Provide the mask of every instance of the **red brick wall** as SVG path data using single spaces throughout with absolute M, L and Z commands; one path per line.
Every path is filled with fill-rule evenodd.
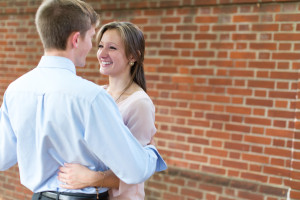
M 113 19 L 132 21 L 142 28 L 146 37 L 146 53 L 145 65 L 149 93 L 156 106 L 156 122 L 158 130 L 156 141 L 159 149 L 170 167 L 166 172 L 155 174 L 146 184 L 147 200 L 194 200 L 198 199 L 219 200 L 251 199 L 258 200 L 300 199 L 300 133 L 298 96 L 300 59 L 300 5 L 299 1 L 283 0 L 198 0 L 151 1 L 133 0 L 128 1 L 88 0 L 101 14 L 103 24 Z M 10 82 L 25 72 L 35 67 L 42 53 L 42 48 L 34 27 L 34 13 L 40 1 L 10 0 L 1 0 L 0 8 L 0 103 L 5 89 Z M 0 200 L 21 199 L 29 199 L 31 193 L 18 184 L 17 166 L 6 172 L 0 172 Z M 80 75 L 99 84 L 106 83 L 106 77 L 101 77 L 98 72 L 98 64 L 95 57 L 96 48 L 90 54 L 86 68 L 78 70 Z

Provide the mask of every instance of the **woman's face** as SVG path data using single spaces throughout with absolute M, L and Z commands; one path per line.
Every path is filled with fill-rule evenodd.
M 100 64 L 100 73 L 106 75 L 112 76 L 116 76 L 120 74 L 121 73 L 129 73 L 130 66 L 129 65 L 129 60 L 126 56 L 125 52 L 125 48 L 122 40 L 118 31 L 114 29 L 109 30 L 105 31 L 99 44 L 99 47 L 97 53 L 97 57 Z

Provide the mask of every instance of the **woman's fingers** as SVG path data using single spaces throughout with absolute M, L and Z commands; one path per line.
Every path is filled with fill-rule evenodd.
M 71 185 L 65 184 L 60 184 L 61 189 L 62 188 L 69 189 L 80 189 L 76 187 Z

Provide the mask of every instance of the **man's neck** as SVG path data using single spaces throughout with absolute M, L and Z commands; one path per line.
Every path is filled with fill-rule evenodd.
M 45 50 L 44 55 L 47 56 L 56 56 L 65 57 L 70 59 L 70 58 L 67 52 L 65 51 L 53 49 L 49 50 Z

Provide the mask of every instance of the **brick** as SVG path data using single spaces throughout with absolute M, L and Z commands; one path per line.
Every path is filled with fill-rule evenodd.
M 207 95 L 206 100 L 209 101 L 214 102 L 218 102 L 229 103 L 230 102 L 230 98 L 225 96 L 211 95 Z
M 192 77 L 187 77 L 181 76 L 175 77 L 176 76 L 172 77 L 172 82 L 177 83 L 190 83 L 190 84 L 194 83 L 194 78 Z
M 277 72 L 271 72 L 271 76 L 269 77 L 277 79 L 282 79 L 297 80 L 299 78 L 298 75 L 292 72 L 288 72 L 282 71 L 284 72 L 275 71 Z
M 271 124 L 271 120 L 269 119 L 262 118 L 246 117 L 245 119 L 245 123 L 249 124 L 264 125 L 269 126 Z
M 218 43 L 215 42 L 211 43 L 210 47 L 216 49 L 233 49 L 234 45 L 234 43 Z
M 184 195 L 186 195 L 196 198 L 201 199 L 203 195 L 203 193 L 201 191 L 197 190 L 186 189 L 182 189 L 181 193 Z
M 275 43 L 250 43 L 250 49 L 263 50 L 263 49 L 268 50 L 276 50 L 277 48 L 277 44 Z M 264 62 L 264 64 L 270 63 L 272 62 Z
M 274 89 L 275 85 L 275 82 L 271 81 L 248 81 L 248 86 L 251 87 L 265 88 L 270 89 Z
M 177 14 L 182 15 L 195 15 L 197 13 L 197 9 L 191 8 L 184 8 L 176 10 Z
M 205 145 L 209 145 L 209 141 L 210 140 L 196 137 L 189 137 L 187 141 L 190 143 L 198 144 Z
M 256 191 L 259 186 L 258 185 L 258 184 L 247 182 L 243 181 L 233 180 L 232 182 L 231 180 L 230 186 L 234 187 L 232 188 L 237 188 L 249 191 L 254 191 L 252 192 Z
M 185 158 L 192 161 L 202 162 L 206 162 L 208 161 L 208 157 L 206 156 L 200 156 L 196 154 L 191 154 L 187 153 L 186 155 L 185 153 Z
M 199 187 L 200 190 L 209 191 L 211 192 L 222 193 L 222 189 L 223 191 L 222 187 L 212 185 L 204 184 L 200 184 Z
M 288 138 L 292 138 L 294 137 L 294 133 L 293 131 L 278 129 L 267 128 L 266 131 L 266 135 L 270 136 L 281 137 Z
M 244 88 L 246 89 L 232 88 L 228 88 L 227 91 L 228 94 L 233 95 L 238 95 L 247 96 L 251 96 L 252 94 L 252 90 L 250 89 Z
M 271 140 L 272 142 L 271 138 L 268 138 L 256 136 L 251 135 L 247 135 L 244 137 L 244 141 L 247 142 L 261 144 L 267 145 L 271 144 Z
M 196 34 L 195 37 L 196 40 L 214 40 L 218 37 L 217 36 L 216 34 L 208 34 L 202 33 L 200 34 Z
M 247 98 L 246 101 L 246 105 L 253 105 L 258 106 L 269 107 L 273 107 L 273 100 L 259 99 Z
M 269 93 L 269 97 L 274 98 L 280 98 L 291 99 L 295 99 L 296 95 L 296 93 L 294 92 L 288 92 L 282 91 L 284 92 L 278 91 L 270 91 Z
M 235 15 L 237 16 L 233 16 L 233 22 L 237 23 L 242 22 L 258 22 L 258 18 L 259 19 L 257 15 Z
M 269 158 L 268 156 L 260 155 L 255 155 L 247 153 L 243 153 L 242 155 L 242 159 L 245 160 L 253 162 L 261 163 L 266 164 L 270 163 L 269 162 Z
M 300 178 L 300 172 L 298 171 L 293 171 L 292 170 L 291 175 L 290 177 L 296 181 L 299 182 Z
M 227 151 L 214 149 L 210 148 L 204 148 L 204 153 L 210 155 L 221 157 L 227 157 L 227 153 L 228 155 Z
M 207 69 L 201 68 L 203 69 L 192 69 L 191 72 L 192 74 L 197 75 L 213 75 L 214 72 L 213 69 Z
M 230 136 L 227 132 L 223 132 L 219 131 L 208 130 L 206 133 L 207 138 L 208 137 L 224 139 L 229 139 L 230 137 Z
M 210 104 L 198 103 L 191 103 L 190 108 L 193 109 L 207 110 L 211 110 L 211 105 Z
M 296 151 L 294 151 L 292 157 L 295 159 L 300 159 L 300 152 Z
M 279 166 L 284 167 L 285 165 L 285 160 L 281 159 L 272 158 L 270 164 L 274 166 Z
M 235 59 L 255 59 L 256 57 L 255 53 L 253 52 L 231 52 L 230 54 L 230 58 Z
M 180 43 L 181 42 L 176 42 L 174 45 L 175 48 L 183 48 L 184 49 L 185 48 L 190 49 L 194 49 L 195 47 L 195 43 L 182 42 Z
M 238 34 L 234 33 L 236 34 L 232 34 L 232 40 L 255 40 L 256 38 L 256 34 Z
M 165 40 L 176 40 L 180 39 L 180 34 L 177 34 L 172 33 L 168 34 L 161 34 L 160 39 Z
M 300 197 L 300 192 L 299 191 L 291 190 L 290 195 L 291 198 L 295 199 L 299 199 Z
M 177 194 L 171 193 L 164 193 L 163 195 L 163 199 L 169 200 L 173 199 L 171 200 L 183 200 L 185 199 Z M 148 196 L 150 196 L 149 194 Z
M 223 60 L 216 60 L 214 61 L 210 61 L 209 64 L 212 65 L 222 67 L 233 67 L 234 64 L 233 61 Z
M 272 55 L 272 59 L 287 60 L 297 60 L 299 58 L 300 54 L 298 53 L 273 53 Z
M 225 147 L 227 149 L 232 149 L 242 151 L 249 151 L 250 147 L 249 145 L 245 144 L 238 143 L 232 142 L 225 142 L 224 148 Z
M 273 155 L 283 157 L 291 157 L 292 153 L 291 155 L 291 150 L 288 150 L 280 148 L 276 148 L 266 147 L 264 153 L 269 155 Z
M 244 191 L 239 191 L 238 196 L 238 197 L 247 199 L 252 200 L 262 200 L 264 199 L 263 195 L 258 194 L 254 193 L 252 193 Z
M 225 174 L 225 170 L 223 168 L 219 168 L 210 166 L 202 166 L 203 173 L 204 172 L 206 172 L 216 174 L 220 174 L 224 175 Z
M 253 25 L 252 28 L 253 31 L 263 31 L 270 32 L 270 31 L 274 32 L 279 30 L 279 25 L 277 24 L 255 24 L 257 25 Z
M 197 31 L 197 26 L 195 25 L 178 25 L 176 28 L 177 31 Z
M 280 188 L 276 187 L 268 186 L 260 186 L 260 187 L 259 191 L 265 194 L 268 194 L 276 196 L 286 197 L 287 193 L 287 189 Z
M 221 13 L 226 14 L 230 14 L 237 13 L 238 10 L 237 7 L 214 7 L 213 12 L 215 14 L 219 14 Z
M 193 126 L 208 127 L 209 127 L 209 123 L 210 125 L 209 121 L 203 120 L 188 120 L 188 125 Z
M 174 50 L 160 50 L 159 53 L 160 55 L 169 56 L 178 56 L 178 51 Z
M 226 31 L 236 31 L 237 27 L 236 29 L 236 25 L 213 25 L 212 27 L 213 31 L 223 31 L 221 32 Z
M 231 70 L 229 74 L 231 77 L 254 77 L 254 72 L 249 70 Z
M 190 128 L 180 127 L 176 126 L 172 126 L 171 129 L 171 131 L 179 133 L 191 134 L 192 133 L 192 129 Z
M 273 110 L 272 110 L 270 110 L 268 111 L 268 115 L 269 117 L 278 118 L 288 118 L 293 119 L 295 117 L 295 113 L 290 111 Z
M 300 19 L 300 14 L 278 14 L 275 16 L 275 20 L 281 22 L 286 22 L 299 21 Z
M 216 120 L 225 121 L 229 121 L 230 117 L 229 115 L 217 114 L 209 113 L 206 115 L 206 119 L 211 120 Z
M 241 125 L 230 124 L 226 124 L 225 126 L 225 130 L 230 131 L 234 131 L 246 133 L 250 133 L 250 129 L 251 130 L 249 126 Z
M 288 177 L 290 176 L 290 172 L 289 170 L 284 168 L 280 168 L 268 166 L 264 166 L 263 172 L 267 174 L 271 174 L 284 177 Z
M 198 16 L 200 17 L 195 17 L 195 22 L 198 23 L 217 23 L 218 21 L 218 17 L 216 16 Z
M 217 0 L 208 0 L 204 1 L 200 0 L 195 0 L 195 5 L 199 5 L 197 6 L 202 5 L 200 6 L 205 5 L 215 5 L 217 2 Z
M 300 34 L 294 33 L 277 33 L 275 34 L 274 35 L 274 40 L 288 41 L 292 41 L 299 40 L 300 38 Z
M 286 43 L 282 43 L 280 44 L 279 45 L 279 50 L 291 50 L 292 46 L 291 44 Z
M 161 23 L 164 24 L 166 24 L 171 23 L 171 24 L 175 23 L 179 23 L 181 19 L 180 17 L 165 17 L 161 19 Z
M 194 51 L 193 54 L 194 57 L 214 57 L 215 54 L 214 51 Z

